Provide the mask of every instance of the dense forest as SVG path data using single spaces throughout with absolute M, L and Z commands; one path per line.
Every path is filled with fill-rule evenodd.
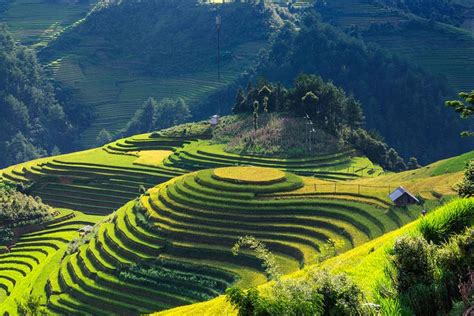
M 453 113 L 443 107 L 444 101 L 455 94 L 443 78 L 434 76 L 372 44 L 366 44 L 357 38 L 351 37 L 320 21 L 317 13 L 311 12 L 302 17 L 299 31 L 288 24 L 279 33 L 265 59 L 259 68 L 259 72 L 270 80 L 289 83 L 301 72 L 317 74 L 324 79 L 329 79 L 361 101 L 366 115 L 367 128 L 376 130 L 395 148 L 404 156 L 415 155 L 425 162 L 455 154 L 471 148 L 470 141 L 459 139 L 458 135 L 463 126 Z
M 47 77 L 42 67 L 37 60 L 34 52 L 16 43 L 4 25 L 0 25 L 0 124 L 1 128 L 0 139 L 0 166 L 12 164 L 73 148 L 74 141 L 77 130 L 74 126 L 88 124 L 81 113 L 86 110 L 79 107 L 67 107 L 59 100 L 67 98 L 67 91 L 53 85 Z

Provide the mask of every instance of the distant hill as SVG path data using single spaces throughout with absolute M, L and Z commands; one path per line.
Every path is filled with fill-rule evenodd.
M 259 50 L 264 47 L 269 36 L 282 22 L 275 10 L 266 7 L 243 3 L 228 4 L 220 9 L 222 20 L 221 43 L 221 83 L 218 82 L 217 67 L 217 53 L 216 8 L 208 5 L 199 5 L 193 1 L 123 1 L 116 4 L 100 5 L 89 14 L 82 23 L 64 33 L 40 53 L 41 59 L 48 64 L 56 79 L 77 90 L 74 98 L 93 107 L 96 118 L 89 129 L 83 134 L 82 143 L 89 146 L 94 144 L 98 132 L 104 128 L 113 132 L 123 127 L 144 100 L 151 96 L 157 99 L 165 97 L 181 97 L 192 107 L 197 100 L 232 82 L 251 69 L 257 59 Z
M 23 44 L 38 49 L 40 49 L 48 44 L 52 40 L 61 34 L 64 30 L 85 17 L 96 1 L 94 0 L 65 1 L 47 0 L 4 0 L 0 2 L 0 23 L 7 24 L 14 37 Z
M 424 163 L 460 153 L 472 148 L 472 140 L 459 138 L 459 134 L 462 129 L 462 124 L 455 114 L 443 106 L 445 100 L 455 96 L 455 92 L 444 78 L 436 76 L 391 52 L 356 37 L 345 34 L 338 29 L 320 21 L 316 13 L 310 12 L 303 17 L 299 28 L 288 26 L 276 37 L 270 50 L 260 65 L 259 73 L 273 81 L 291 82 L 301 73 L 315 73 L 343 88 L 348 94 L 352 94 L 361 102 L 366 116 L 367 128 L 379 131 L 386 141 L 404 156 L 414 155 Z
M 383 1 L 370 3 L 360 0 L 331 0 L 318 9 L 322 15 L 323 19 L 343 30 L 356 33 L 367 42 L 374 42 L 395 53 L 405 57 L 409 60 L 421 66 L 426 70 L 434 74 L 445 75 L 452 87 L 458 91 L 471 90 L 474 79 L 474 29 L 469 28 L 471 32 L 451 25 L 437 22 L 429 22 L 426 18 L 404 12 L 396 7 L 387 6 L 387 3 L 394 3 L 399 1 Z M 463 16 L 466 9 L 457 8 L 459 15 Z M 472 6 L 469 1 L 464 1 L 463 5 Z M 429 6 L 429 1 L 424 5 Z

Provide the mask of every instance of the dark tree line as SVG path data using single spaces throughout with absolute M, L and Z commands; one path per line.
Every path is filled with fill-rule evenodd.
M 357 128 L 362 126 L 364 122 L 364 118 L 360 103 L 352 97 L 348 97 L 343 90 L 337 87 L 330 82 L 324 82 L 320 76 L 301 74 L 296 78 L 292 87 L 288 89 L 281 84 L 273 84 L 262 79 L 254 87 L 250 82 L 245 90 L 239 89 L 237 95 L 233 111 L 235 113 L 253 113 L 255 104 L 258 104 L 258 112 L 285 112 L 301 117 L 309 115 L 318 128 L 324 129 L 332 134 L 338 134 L 344 126 L 348 126 L 352 128 Z
M 66 98 L 66 91 L 54 86 L 47 78 L 34 53 L 26 48 L 16 43 L 4 25 L 0 25 L 0 166 L 8 165 L 39 157 L 54 152 L 72 150 L 77 131 L 73 125 L 86 109 L 78 107 L 63 107 L 56 97 L 58 92 L 62 97 Z M 72 121 L 68 119 L 68 115 L 76 118 Z
M 390 144 L 406 157 L 414 155 L 420 158 L 424 163 L 460 153 L 469 149 L 472 144 L 458 138 L 459 131 L 463 129 L 463 125 L 455 116 L 440 105 L 453 93 L 444 79 L 433 76 L 374 45 L 366 45 L 360 40 L 351 37 L 320 21 L 316 13 L 310 11 L 302 18 L 299 31 L 290 25 L 285 26 L 274 40 L 265 60 L 259 68 L 259 72 L 270 80 L 290 83 L 300 72 L 313 73 L 330 80 L 361 101 L 366 115 L 367 128 L 378 130 Z
M 258 114 L 263 113 L 280 112 L 291 116 L 304 117 L 308 116 L 316 128 L 323 130 L 339 139 L 347 142 L 362 152 L 374 162 L 389 170 L 400 171 L 419 167 L 418 161 L 412 157 L 407 165 L 396 151 L 384 142 L 363 129 L 365 117 L 360 103 L 353 96 L 347 96 L 345 92 L 331 82 L 324 82 L 321 77 L 314 75 L 300 74 L 295 80 L 292 87 L 288 88 L 279 83 L 275 84 L 261 78 L 254 87 L 250 82 L 245 90 L 239 89 L 237 93 L 233 109 L 235 114 L 244 113 L 253 114 L 255 129 L 258 129 Z
M 184 123 L 191 118 L 190 111 L 184 100 L 180 98 L 176 99 L 171 99 L 167 98 L 157 101 L 153 98 L 149 97 L 136 112 L 124 129 L 119 132 L 119 137 L 124 137 L 142 133 L 155 131 L 167 128 Z M 103 140 L 106 132 L 102 131 L 98 142 L 105 143 Z

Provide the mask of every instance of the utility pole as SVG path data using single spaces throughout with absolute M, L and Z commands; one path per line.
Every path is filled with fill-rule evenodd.
M 221 26 L 222 22 L 220 14 L 218 10 L 216 18 L 217 37 L 217 52 L 218 80 L 219 85 L 221 83 L 221 79 L 220 60 L 221 59 L 220 52 L 220 40 Z
M 221 58 L 220 45 L 221 29 L 222 21 L 220 13 L 219 8 L 220 5 L 218 3 L 217 8 L 216 22 L 217 36 L 217 57 L 218 83 L 218 87 L 220 87 L 221 81 L 221 64 L 220 66 Z M 222 105 L 221 98 L 221 94 L 218 90 L 218 101 L 217 99 L 218 105 L 217 110 L 217 114 L 220 114 Z M 223 4 L 226 2 L 223 0 L 222 3 Z

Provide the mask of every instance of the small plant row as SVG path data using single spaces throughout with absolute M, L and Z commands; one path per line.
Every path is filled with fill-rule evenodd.
M 79 228 L 93 223 L 87 220 L 77 219 L 72 211 L 64 211 L 55 219 L 44 225 L 44 229 L 26 234 L 22 235 L 15 244 L 9 246 L 9 250 L 5 253 L 0 255 L 0 304 L 7 299 L 14 293 L 16 287 L 20 285 L 28 275 L 37 269 L 39 265 L 46 261 L 50 257 L 55 254 L 57 250 L 66 245 Z M 15 297 L 22 298 L 23 293 L 17 293 Z
M 74 253 L 65 258 L 57 272 L 53 273 L 49 282 L 50 294 L 48 307 L 57 313 L 77 313 L 83 312 L 95 315 L 126 314 L 141 314 L 208 299 L 222 293 L 234 280 L 234 276 L 223 270 L 170 260 L 160 259 L 160 254 L 167 249 L 167 240 L 160 231 L 147 224 L 136 212 L 134 208 L 136 201 L 132 201 L 117 211 L 113 216 L 113 220 L 102 224 L 90 243 L 82 246 Z
M 164 165 L 170 167 L 175 167 L 193 171 L 211 168 L 241 165 L 249 165 L 282 169 L 296 174 L 308 176 L 316 176 L 320 178 L 338 180 L 345 180 L 357 178 L 358 174 L 354 172 L 345 171 L 351 163 L 351 156 L 354 155 L 354 150 L 347 150 L 332 154 L 317 156 L 312 158 L 294 159 L 282 159 L 237 155 L 211 149 L 185 148 L 176 152 L 164 160 Z
M 304 185 L 298 176 L 286 172 L 282 179 L 277 171 L 277 182 L 270 175 L 267 182 L 259 181 L 251 182 L 251 175 L 258 175 L 254 167 L 237 167 L 230 172 L 217 172 L 213 170 L 205 170 L 174 178 L 151 189 L 144 195 L 128 203 L 100 225 L 90 240 L 64 259 L 60 267 L 51 276 L 48 283 L 49 293 L 48 307 L 55 312 L 64 314 L 79 313 L 98 315 L 123 314 L 136 315 L 207 300 L 220 294 L 231 284 L 237 280 L 249 285 L 257 272 L 265 279 L 260 260 L 251 252 L 244 251 L 238 256 L 234 256 L 231 249 L 240 236 L 251 235 L 266 243 L 275 254 L 278 261 L 290 271 L 318 260 L 322 247 L 330 239 L 338 241 L 339 251 L 343 251 L 400 226 L 405 220 L 395 215 L 389 215 L 387 210 L 359 202 L 339 200 L 298 198 L 292 199 L 269 198 L 267 194 L 290 193 Z M 239 173 L 251 172 L 244 177 L 247 182 L 238 181 Z M 233 175 L 232 181 L 225 180 L 224 175 Z M 268 198 L 264 200 L 258 197 L 266 194 Z M 261 172 L 272 173 L 262 168 Z

